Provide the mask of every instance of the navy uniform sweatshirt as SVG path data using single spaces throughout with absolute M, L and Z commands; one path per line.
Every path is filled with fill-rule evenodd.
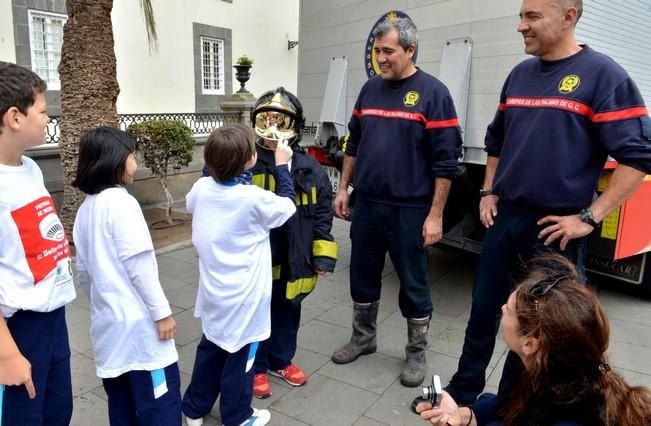
M 434 178 L 439 177 L 451 179 L 455 178 L 462 145 L 458 121 L 452 99 L 446 87 L 439 80 L 418 69 L 413 75 L 398 81 L 383 80 L 379 75 L 369 79 L 361 89 L 349 123 L 350 136 L 345 148 L 345 153 L 356 158 L 353 183 L 356 191 L 375 202 L 404 206 L 424 207 L 431 205 L 434 188 Z
M 517 65 L 508 76 L 501 93 L 500 104 L 493 122 L 489 125 L 485 141 L 487 155 L 500 158 L 492 187 L 501 199 L 521 208 L 572 213 L 589 206 L 593 200 L 599 176 L 609 154 L 620 163 L 651 174 L 651 122 L 639 90 L 625 71 L 610 58 L 593 50 L 586 45 L 581 51 L 569 57 L 556 61 L 544 61 L 538 58 L 530 58 Z

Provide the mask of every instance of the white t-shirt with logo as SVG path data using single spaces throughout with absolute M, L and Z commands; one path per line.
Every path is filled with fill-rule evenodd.
M 271 252 L 269 234 L 271 229 L 281 226 L 295 213 L 296 207 L 291 199 L 282 197 L 253 185 L 241 185 L 230 186 L 219 184 L 211 177 L 203 177 L 196 182 L 186 198 L 186 207 L 193 216 L 192 225 L 192 240 L 199 256 L 200 280 L 194 316 L 202 319 L 202 331 L 208 340 L 230 353 L 236 352 L 247 344 L 267 339 L 270 335 L 270 305 L 272 278 Z
M 159 339 L 155 322 L 172 314 L 171 310 L 160 284 L 151 237 L 138 202 L 122 186 L 103 190 L 100 194 L 88 195 L 78 210 L 73 232 L 76 249 L 76 267 L 80 275 L 80 283 L 89 293 L 91 305 L 91 333 L 95 355 L 97 375 L 101 378 L 113 378 L 129 371 L 140 370 L 151 371 L 165 367 L 177 361 L 178 357 L 173 339 L 163 341 Z
M 50 312 L 74 300 L 75 292 L 72 276 L 70 247 L 62 225 L 56 212 L 54 202 L 44 185 L 42 173 L 37 164 L 30 158 L 23 156 L 21 166 L 9 166 L 0 164 L 0 307 L 5 318 L 11 317 L 17 310 L 29 310 L 39 312 Z

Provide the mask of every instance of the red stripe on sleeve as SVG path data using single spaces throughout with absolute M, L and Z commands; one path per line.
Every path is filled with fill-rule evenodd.
M 634 118 L 638 118 L 649 115 L 646 107 L 642 106 L 643 107 L 637 107 L 629 108 L 611 112 L 597 113 L 593 115 L 592 120 L 593 122 L 598 123 L 610 122 L 629 119 Z
M 459 120 L 456 118 L 452 119 L 444 120 L 436 120 L 428 121 L 426 125 L 426 129 L 437 129 L 454 127 L 458 127 L 459 125 Z
M 352 111 L 352 115 L 357 117 L 361 117 L 362 114 L 361 113 L 359 110 L 353 109 Z
M 501 111 L 505 111 L 506 109 L 506 104 L 504 103 L 500 103 L 498 107 L 498 110 Z

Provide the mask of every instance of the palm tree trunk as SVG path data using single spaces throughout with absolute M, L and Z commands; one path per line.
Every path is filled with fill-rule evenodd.
M 65 25 L 59 72 L 61 81 L 61 105 L 62 109 L 60 147 L 61 160 L 64 177 L 64 196 L 60 215 L 70 241 L 76 212 L 83 199 L 83 194 L 71 185 L 76 175 L 79 143 L 80 136 L 88 129 L 101 125 L 118 126 L 116 104 L 119 89 L 116 74 L 116 62 L 111 14 L 113 0 L 66 0 L 68 19 Z

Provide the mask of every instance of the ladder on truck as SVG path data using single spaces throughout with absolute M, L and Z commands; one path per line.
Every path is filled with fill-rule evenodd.
M 315 137 L 315 145 L 326 148 L 328 140 L 332 137 L 339 138 L 345 136 L 347 121 L 346 101 L 347 79 L 347 57 L 341 57 L 339 58 L 331 58 L 322 104 L 320 117 Z
M 469 91 L 473 40 L 469 37 L 463 37 L 448 40 L 444 46 L 440 64 L 439 76 L 438 77 L 447 87 L 453 99 L 458 118 L 463 139 L 465 142 L 467 112 L 468 108 Z M 483 147 L 467 146 L 464 142 L 464 161 L 471 162 L 479 160 L 484 164 L 484 159 L 477 155 L 475 151 L 478 149 L 483 153 Z

